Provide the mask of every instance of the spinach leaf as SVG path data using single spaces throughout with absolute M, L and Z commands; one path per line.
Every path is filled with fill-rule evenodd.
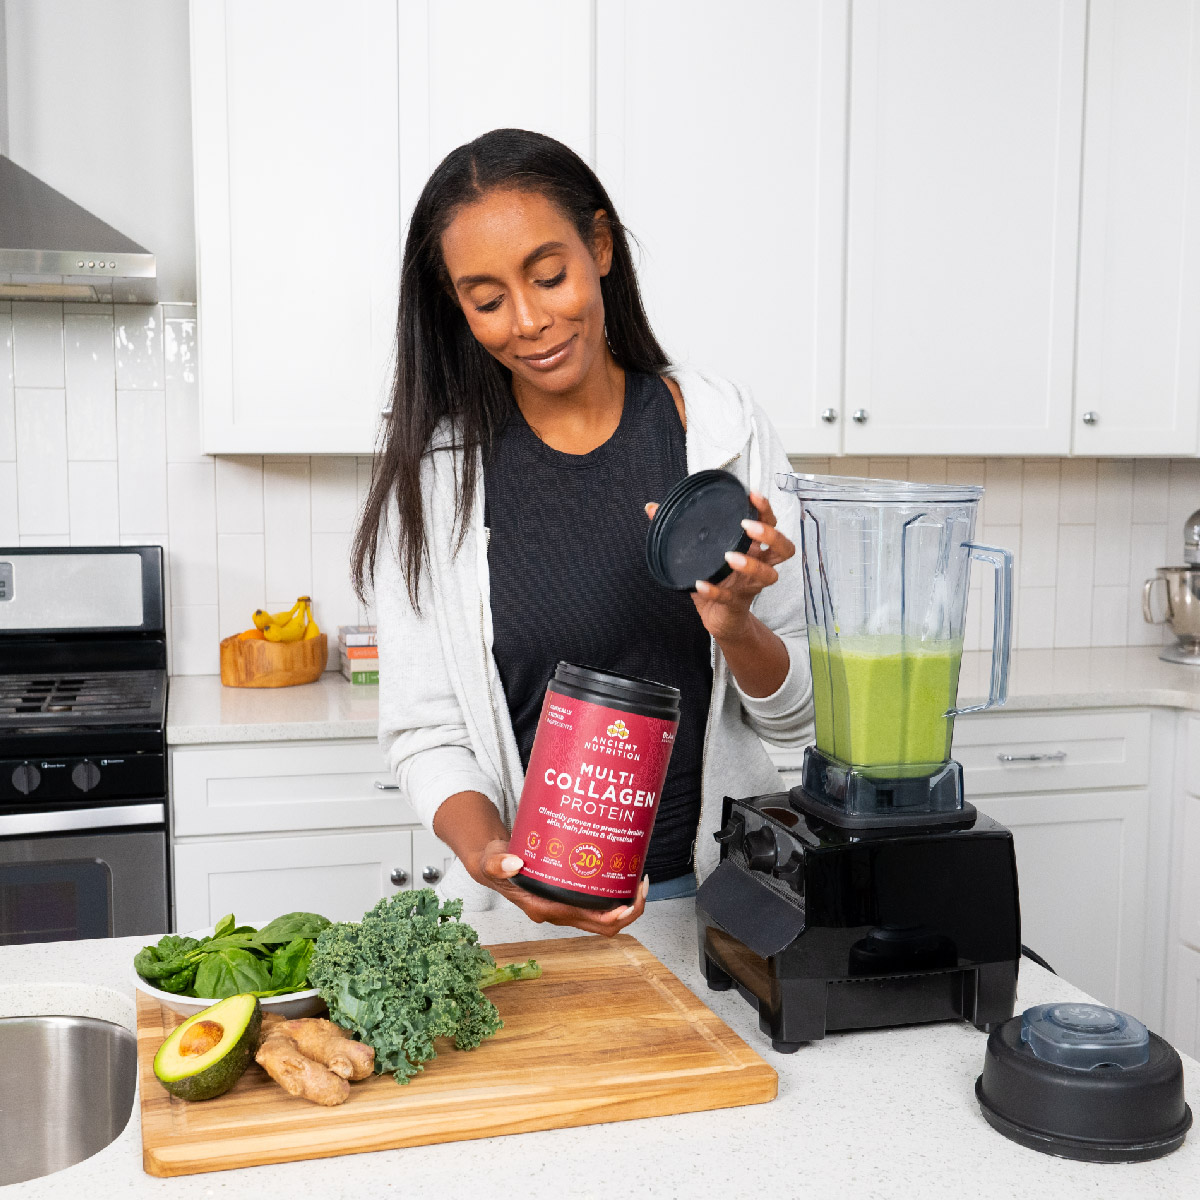
M 234 914 L 230 913 L 220 919 L 216 924 L 212 936 L 214 940 L 222 937 L 235 928 L 236 922 Z
M 183 994 L 187 993 L 195 977 L 197 968 L 195 963 L 191 963 L 180 969 L 177 973 L 155 980 L 155 985 L 159 990 L 175 994 Z
M 271 987 L 269 966 L 267 961 L 244 949 L 230 948 L 206 955 L 197 970 L 194 985 L 196 996 L 221 999 L 240 993 L 264 990 Z
M 293 991 L 303 989 L 306 985 L 308 968 L 314 952 L 315 944 L 311 939 L 299 938 L 277 948 L 271 958 L 271 977 L 270 986 L 273 991 Z
M 293 912 L 277 917 L 261 929 L 257 935 L 257 940 L 263 944 L 287 943 L 299 938 L 315 939 L 322 930 L 331 924 L 328 919 L 318 914 L 305 912 Z
M 142 978 L 153 984 L 166 977 L 177 975 L 189 963 L 194 967 L 195 957 L 194 953 L 201 944 L 194 939 L 179 937 L 175 935 L 166 935 L 155 945 L 143 947 L 135 957 L 135 969 Z

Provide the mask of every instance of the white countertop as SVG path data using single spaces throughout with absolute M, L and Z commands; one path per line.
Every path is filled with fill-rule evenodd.
M 1007 1141 L 984 1122 L 972 1090 L 983 1061 L 985 1038 L 966 1024 L 943 1024 L 831 1036 L 787 1056 L 774 1053 L 757 1029 L 757 1015 L 737 992 L 709 993 L 698 972 L 692 901 L 657 902 L 631 931 L 779 1072 L 779 1097 L 765 1105 L 390 1151 L 162 1180 L 143 1174 L 137 1101 L 129 1126 L 109 1148 L 64 1172 L 4 1189 L 5 1200 L 51 1197 L 253 1197 L 257 1200 L 374 1200 L 378 1197 L 496 1200 L 633 1195 L 695 1199 L 715 1194 L 784 1200 L 791 1197 L 990 1197 L 1068 1200 L 1075 1197 L 1180 1197 L 1200 1195 L 1200 1127 L 1170 1156 L 1145 1164 L 1096 1165 L 1051 1158 Z M 0 948 L 0 1015 L 33 1012 L 84 1013 L 133 1025 L 131 959 L 145 938 Z M 575 934 L 532 924 L 509 906 L 470 917 L 486 943 Z M 1082 992 L 1029 962 L 1022 961 L 1017 1010 L 1046 1001 L 1085 998 Z M 1200 1065 L 1185 1056 L 1188 1097 L 1194 1112 L 1200 1101 Z
M 217 676 L 174 676 L 170 681 L 167 726 L 167 742 L 176 745 L 188 744 L 376 737 L 378 687 L 352 685 L 336 672 L 328 672 L 316 683 L 276 689 L 226 688 Z M 1163 707 L 1200 711 L 1200 668 L 1164 662 L 1158 658 L 1159 646 L 1057 650 L 1022 650 L 1010 656 L 1010 698 L 1003 711 L 1070 708 Z M 960 705 L 976 703 L 987 693 L 991 653 L 973 652 L 964 655 L 959 692 Z

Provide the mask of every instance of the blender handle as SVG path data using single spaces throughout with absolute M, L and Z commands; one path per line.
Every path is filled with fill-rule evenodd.
M 981 704 L 951 709 L 946 715 L 950 717 L 987 710 L 1004 704 L 1008 697 L 1009 656 L 1011 633 L 1012 579 L 1013 556 L 1009 550 L 972 543 L 963 543 L 972 559 L 987 563 L 994 568 L 995 591 L 991 675 L 988 700 Z

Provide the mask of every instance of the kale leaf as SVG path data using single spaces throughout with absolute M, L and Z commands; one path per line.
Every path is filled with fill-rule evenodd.
M 451 1036 L 457 1049 L 472 1049 L 503 1027 L 497 1009 L 480 988 L 508 980 L 535 978 L 542 973 L 535 961 L 499 969 L 487 949 L 479 945 L 476 931 L 460 920 L 462 900 L 440 902 L 431 888 L 383 899 L 357 923 L 335 923 L 319 933 L 308 977 L 328 1006 L 331 1021 L 350 1030 L 376 1050 L 375 1068 L 378 1073 L 392 1072 L 399 1083 L 406 1083 L 436 1054 L 435 1038 Z

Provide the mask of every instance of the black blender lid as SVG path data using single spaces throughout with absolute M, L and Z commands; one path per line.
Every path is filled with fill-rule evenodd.
M 1088 1002 L 1037 1005 L 993 1028 L 988 1039 L 983 1071 L 976 1081 L 976 1096 L 986 1121 L 1007 1137 L 1034 1150 L 1075 1160 L 1099 1162 L 1133 1162 L 1158 1158 L 1180 1146 L 1193 1118 L 1184 1098 L 1183 1065 L 1176 1050 L 1129 1015 Z
M 724 470 L 706 470 L 687 476 L 676 485 L 662 502 L 650 525 L 646 545 L 646 561 L 651 574 L 661 586 L 680 591 L 693 591 L 697 580 L 717 583 L 728 575 L 732 569 L 724 558 L 727 551 L 747 551 L 752 541 L 741 525 L 742 520 L 758 516 L 746 490 L 736 477 Z

